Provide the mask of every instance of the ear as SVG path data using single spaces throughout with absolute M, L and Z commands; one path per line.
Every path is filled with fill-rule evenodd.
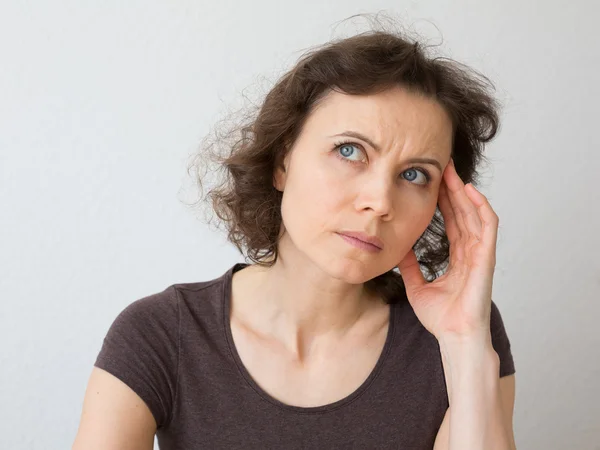
M 283 192 L 285 187 L 287 176 L 288 167 L 291 150 L 285 149 L 285 156 L 282 162 L 279 162 L 275 167 L 273 177 L 273 185 L 278 191 Z
M 283 192 L 285 184 L 286 176 L 286 171 L 285 167 L 281 164 L 277 166 L 276 166 L 274 171 L 273 178 L 273 185 L 278 191 Z

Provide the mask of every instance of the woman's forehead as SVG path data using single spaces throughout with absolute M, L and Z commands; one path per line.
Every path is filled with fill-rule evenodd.
M 452 122 L 444 108 L 434 99 L 429 98 L 401 89 L 396 89 L 376 94 L 366 95 L 350 95 L 337 92 L 332 92 L 327 95 L 307 120 L 306 126 L 317 135 L 325 137 L 341 134 L 349 130 L 368 136 L 372 141 L 380 143 L 382 147 L 390 144 L 394 139 L 407 137 L 410 133 L 411 139 L 418 139 L 425 144 L 439 143 L 439 141 L 447 141 L 452 132 Z

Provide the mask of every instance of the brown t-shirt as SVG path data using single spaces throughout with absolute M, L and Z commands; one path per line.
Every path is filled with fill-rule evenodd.
M 158 423 L 157 438 L 161 450 L 226 449 L 328 449 L 332 448 L 432 449 L 435 438 L 449 404 L 438 342 L 420 323 L 406 299 L 391 305 L 390 324 L 382 354 L 367 379 L 349 396 L 330 404 L 314 407 L 302 407 L 285 404 L 270 396 L 250 377 L 234 347 L 229 318 L 232 274 L 248 264 L 236 263 L 220 277 L 209 281 L 171 285 L 163 291 L 134 301 L 117 316 L 107 333 L 95 364 L 123 381 L 145 401 Z M 492 302 L 491 325 L 492 343 L 500 358 L 499 377 L 516 373 L 509 341 L 497 305 Z

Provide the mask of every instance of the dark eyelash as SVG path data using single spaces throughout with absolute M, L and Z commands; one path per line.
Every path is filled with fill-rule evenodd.
M 346 140 L 348 141 L 341 141 L 335 143 L 336 156 L 343 161 L 347 162 L 351 164 L 356 164 L 357 162 L 341 156 L 337 151 L 341 146 L 350 144 L 355 146 L 359 148 L 364 151 L 363 146 L 353 141 Z M 407 170 L 416 169 L 422 172 L 426 179 L 428 184 L 431 182 L 432 178 L 429 172 L 424 168 L 418 166 L 414 166 L 407 169 Z

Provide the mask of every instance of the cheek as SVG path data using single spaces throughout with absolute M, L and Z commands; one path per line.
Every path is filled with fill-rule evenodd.
M 340 176 L 335 174 L 323 172 L 317 172 L 313 178 L 311 189 L 311 196 L 314 203 L 313 208 L 320 218 L 320 222 L 335 220 L 335 216 L 342 212 L 343 208 L 348 208 L 349 200 L 349 190 Z
M 282 206 L 282 216 L 286 228 L 293 237 L 296 244 L 310 244 L 321 238 L 329 232 L 335 231 L 340 227 L 344 208 L 348 201 L 345 197 L 348 191 L 341 179 L 325 167 L 319 168 L 319 164 L 311 164 L 311 170 L 296 172 L 289 178 L 284 191 Z
M 427 202 L 426 204 L 422 204 L 420 208 L 414 211 L 410 219 L 411 234 L 413 235 L 415 241 L 421 236 L 431 222 L 436 209 L 436 202 Z
M 397 237 L 388 247 L 393 255 L 405 255 L 408 250 L 412 247 L 425 231 L 431 222 L 435 209 L 435 203 L 432 209 L 429 205 L 425 208 L 417 209 L 413 209 L 411 213 L 397 217 L 395 221 L 393 235 Z M 409 208 L 406 205 L 403 210 L 407 213 Z

